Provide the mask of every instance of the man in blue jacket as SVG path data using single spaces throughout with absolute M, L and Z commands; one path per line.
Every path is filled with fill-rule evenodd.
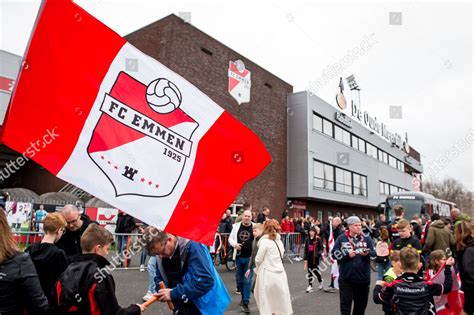
M 223 282 L 212 263 L 207 247 L 194 241 L 175 236 L 167 233 L 154 227 L 150 226 L 145 231 L 142 237 L 146 244 L 148 251 L 157 256 L 157 274 L 155 280 L 158 289 L 160 280 L 166 284 L 166 289 L 161 289 L 155 294 L 161 302 L 172 301 L 175 307 L 175 312 L 178 311 L 180 315 L 184 314 L 205 315 L 223 314 L 230 303 L 230 298 Z
M 340 304 L 340 311 L 341 315 L 351 315 L 352 304 L 354 301 L 353 315 L 364 315 L 368 300 L 370 281 L 370 257 L 376 257 L 372 239 L 368 236 L 364 236 L 362 232 L 361 220 L 356 216 L 352 216 L 347 219 L 348 231 L 338 237 L 331 253 L 333 258 L 337 259 L 339 266 L 339 282 Z

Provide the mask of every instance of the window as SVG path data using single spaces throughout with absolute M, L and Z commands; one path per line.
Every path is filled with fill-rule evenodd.
M 396 161 L 397 161 L 393 156 L 389 155 L 388 156 L 389 165 L 395 168 L 397 167 Z
M 315 160 L 313 164 L 314 166 L 313 174 L 314 176 L 314 182 L 313 184 L 315 187 L 324 188 L 324 165 L 321 163 L 316 161 Z
M 403 172 L 405 171 L 405 166 L 403 162 L 399 160 L 397 160 L 397 169 Z
M 333 125 L 329 120 L 323 119 L 323 133 L 331 137 L 333 137 Z
M 398 187 L 394 186 L 395 185 L 390 185 L 390 194 L 394 194 L 394 193 L 398 192 Z
M 325 189 L 334 190 L 334 167 L 330 165 L 325 164 L 324 167 L 324 179 L 325 179 L 324 183 L 324 187 Z
M 344 172 L 344 188 L 345 193 L 347 193 L 351 194 L 352 192 L 352 179 L 351 172 L 345 171 Z
M 358 140 L 359 144 L 358 148 L 360 151 L 365 153 L 366 151 L 365 145 L 365 141 L 363 139 L 359 138 Z
M 353 194 L 367 197 L 367 176 L 358 174 L 336 167 L 332 165 L 320 162 L 315 160 L 313 164 L 313 186 L 316 188 L 322 188 L 348 194 Z
M 367 148 L 367 154 L 372 157 L 376 159 L 377 159 L 377 148 L 371 144 L 367 142 L 366 144 Z
M 382 151 L 383 161 L 384 163 L 388 164 L 388 155 L 387 153 Z
M 366 197 L 368 196 L 367 187 L 367 176 L 365 176 L 361 175 L 361 195 Z
M 353 177 L 353 183 L 354 183 L 353 187 L 354 191 L 354 195 L 361 195 L 361 176 L 359 174 L 355 174 L 354 172 Z
M 354 172 L 353 177 L 353 181 L 354 195 L 365 196 L 367 196 L 367 177 L 362 175 L 356 174 Z
M 389 186 L 389 184 L 388 183 L 384 183 L 384 194 L 388 195 L 390 191 Z
M 383 162 L 383 151 L 379 149 L 378 150 L 378 160 L 382 162 Z
M 336 168 L 336 191 L 340 192 L 344 192 L 344 172 L 342 169 L 338 168 Z
M 322 211 L 318 211 L 318 220 L 321 222 L 323 222 L 323 215 Z
M 336 125 L 334 127 L 334 138 L 339 141 L 342 142 L 343 142 L 343 129 Z
M 321 188 L 332 190 L 334 190 L 334 167 L 330 165 L 324 164 L 320 162 L 316 161 L 314 161 L 314 171 L 313 169 L 314 177 L 314 181 L 313 185 L 316 187 Z
M 358 149 L 358 142 L 359 144 L 357 136 L 353 135 L 351 135 L 352 143 L 352 147 L 356 149 Z
M 343 131 L 343 143 L 349 146 L 351 145 L 351 135 L 348 131 L 344 130 Z
M 323 132 L 323 119 L 321 117 L 314 114 L 313 115 L 313 129 L 314 129 L 320 132 Z
M 384 183 L 380 181 L 379 184 L 379 193 L 381 194 L 385 194 L 384 189 Z

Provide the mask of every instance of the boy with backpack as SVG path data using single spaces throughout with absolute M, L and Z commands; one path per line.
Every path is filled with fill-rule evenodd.
M 417 274 L 421 266 L 420 257 L 417 251 L 413 248 L 405 247 L 400 251 L 400 260 L 403 274 L 391 283 L 386 283 L 382 281 L 377 281 L 374 290 L 373 299 L 376 304 L 391 304 L 394 314 L 402 315 L 403 314 L 417 314 L 421 315 L 436 314 L 436 309 L 433 297 L 449 293 L 452 287 L 451 266 L 455 263 L 452 257 L 446 261 L 445 276 L 444 284 L 433 283 L 425 281 L 420 277 Z
M 105 257 L 108 255 L 109 248 L 113 240 L 112 234 L 104 228 L 96 224 L 90 224 L 84 232 L 81 238 L 81 247 L 84 254 L 76 256 L 61 276 L 56 284 L 55 300 L 58 304 L 56 308 L 56 314 L 93 314 L 128 315 L 140 315 L 145 310 L 139 305 L 131 305 L 126 308 L 122 308 L 118 303 L 115 293 L 115 283 L 113 278 L 106 266 L 110 264 Z

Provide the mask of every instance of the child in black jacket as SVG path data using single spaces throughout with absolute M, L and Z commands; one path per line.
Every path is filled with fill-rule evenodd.
M 106 258 L 110 246 L 113 241 L 112 234 L 104 228 L 92 223 L 85 231 L 81 238 L 81 247 L 84 253 L 76 257 L 63 273 L 56 285 L 55 300 L 58 302 L 56 314 L 84 314 L 139 315 L 144 309 L 139 305 L 131 305 L 126 308 L 122 308 L 118 303 L 115 293 L 115 285 L 114 280 L 109 270 L 105 268 L 109 263 Z
M 433 297 L 449 293 L 452 287 L 451 266 L 455 263 L 452 257 L 446 261 L 445 276 L 445 282 L 442 284 L 427 282 L 420 278 L 417 274 L 421 266 L 419 253 L 413 248 L 405 247 L 400 251 L 400 262 L 404 273 L 394 281 L 388 284 L 382 281 L 377 281 L 374 290 L 373 297 L 375 304 L 383 304 L 390 303 L 395 314 L 401 315 L 404 314 L 418 314 L 423 315 L 432 314 L 436 314 L 436 309 Z
M 29 253 L 37 271 L 42 288 L 51 306 L 54 302 L 53 297 L 53 289 L 55 284 L 68 265 L 68 261 L 65 252 L 54 244 L 60 239 L 64 232 L 66 226 L 66 222 L 62 215 L 58 212 L 47 214 L 43 222 L 44 236 L 41 243 L 36 243 L 27 248 L 25 251 Z
M 308 288 L 306 290 L 307 293 L 312 292 L 313 290 L 312 286 L 315 275 L 320 283 L 319 287 L 320 291 L 323 287 L 323 281 L 319 269 L 319 265 L 321 258 L 321 254 L 323 250 L 323 243 L 321 239 L 318 234 L 317 228 L 313 226 L 309 231 L 309 237 L 305 240 L 304 259 L 304 270 L 308 271 L 307 277 L 309 284 Z

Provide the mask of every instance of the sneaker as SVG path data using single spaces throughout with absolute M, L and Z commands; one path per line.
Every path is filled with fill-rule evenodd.
M 145 267 L 144 264 L 141 264 L 140 266 L 140 270 L 139 268 L 140 272 L 144 272 L 145 271 Z
M 241 295 L 241 292 L 238 291 L 238 289 L 236 289 L 235 292 L 236 295 Z
M 325 280 L 322 280 L 319 285 L 319 290 L 322 290 L 323 289 L 324 281 Z
M 313 292 L 313 289 L 311 285 L 309 285 L 306 290 L 306 294 L 307 293 Z
M 250 308 L 249 310 L 248 304 L 243 304 L 242 309 L 241 307 L 241 311 L 248 314 L 249 312 L 250 314 Z
M 239 306 L 243 306 L 244 304 L 243 300 L 241 300 Z
M 153 295 L 153 293 L 149 291 L 148 291 L 145 296 L 142 297 L 143 301 L 145 301 L 145 302 L 151 299 Z

